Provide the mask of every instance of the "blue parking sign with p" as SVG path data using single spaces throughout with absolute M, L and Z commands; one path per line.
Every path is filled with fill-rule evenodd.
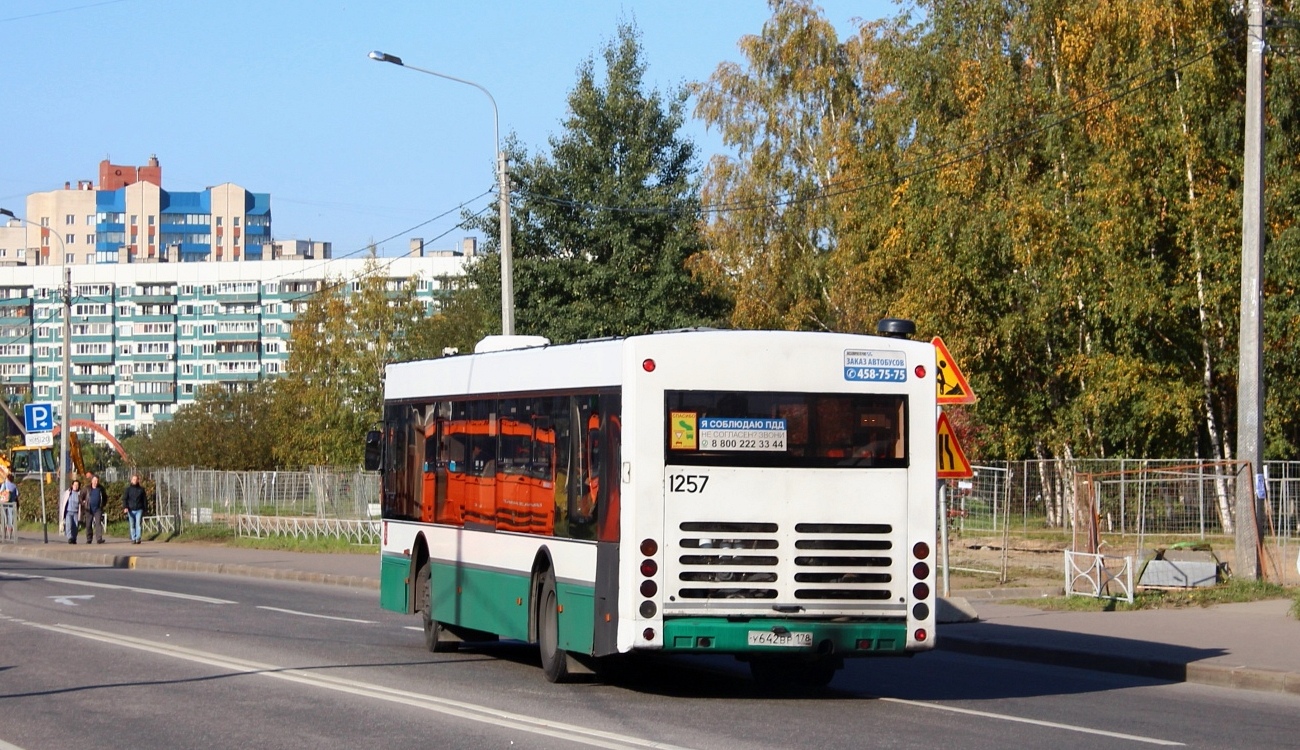
M 33 403 L 24 405 L 24 415 L 27 432 L 51 432 L 54 426 L 53 409 L 53 403 Z

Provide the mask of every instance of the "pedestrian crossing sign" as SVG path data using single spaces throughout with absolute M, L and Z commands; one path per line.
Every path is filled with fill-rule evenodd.
M 936 395 L 938 404 L 973 404 L 977 399 L 965 376 L 959 368 L 940 337 L 936 336 L 932 340 L 936 353 Z
M 955 478 L 968 478 L 973 476 L 973 469 L 958 441 L 952 426 L 946 414 L 941 413 L 938 420 L 936 453 L 937 463 L 937 477 L 942 479 Z

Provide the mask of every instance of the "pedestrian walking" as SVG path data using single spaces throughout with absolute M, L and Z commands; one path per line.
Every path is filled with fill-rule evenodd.
M 16 537 L 16 523 L 18 504 L 18 486 L 13 482 L 12 475 L 6 467 L 0 466 L 0 474 L 3 478 L 3 482 L 0 482 L 0 541 L 13 542 Z
M 128 517 L 131 543 L 136 544 L 141 544 L 141 529 L 142 519 L 146 508 L 147 500 L 144 488 L 140 484 L 140 478 L 138 474 L 133 474 L 123 496 L 123 503 L 125 511 Z
M 77 544 L 78 528 L 81 518 L 82 495 L 80 481 L 73 480 L 70 487 L 60 499 L 59 506 L 60 531 L 65 535 L 69 544 Z
M 90 479 L 90 485 L 85 491 L 85 501 L 86 515 L 84 519 L 87 531 L 86 540 L 87 544 L 96 543 L 104 543 L 104 514 L 106 507 L 106 494 L 100 486 L 100 478 L 96 475 L 92 475 Z

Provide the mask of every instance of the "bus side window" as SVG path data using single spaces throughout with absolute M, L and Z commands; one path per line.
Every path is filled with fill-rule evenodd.
M 599 529 L 597 537 L 599 541 L 616 542 L 620 537 L 621 490 L 621 404 L 618 396 L 602 396 L 602 406 L 605 416 L 602 432 L 603 445 L 601 465 L 602 471 L 597 475 L 603 477 L 603 492 L 599 505 L 600 510 Z
M 573 408 L 571 412 L 571 428 L 573 432 L 571 464 L 573 468 L 568 481 L 568 529 L 570 538 L 591 539 L 595 537 L 593 525 L 597 515 L 600 487 L 598 464 L 600 460 L 599 439 L 599 412 L 595 410 L 596 398 L 592 396 L 579 396 L 574 398 Z

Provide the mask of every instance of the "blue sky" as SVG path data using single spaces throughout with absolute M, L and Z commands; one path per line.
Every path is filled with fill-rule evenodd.
M 191 191 L 228 181 L 271 196 L 275 237 L 330 241 L 338 258 L 382 239 L 381 255 L 405 252 L 408 236 L 423 236 L 435 248 L 449 248 L 467 232 L 456 228 L 459 203 L 482 209 L 492 196 L 474 198 L 493 186 L 494 152 L 491 104 L 481 92 L 469 86 L 370 61 L 366 53 L 378 49 L 401 57 L 408 63 L 477 82 L 498 102 L 502 138 L 514 131 L 531 153 L 546 149 L 548 138 L 560 131 L 578 66 L 613 38 L 620 20 L 633 20 L 641 31 L 649 85 L 661 90 L 708 77 L 721 61 L 739 61 L 738 40 L 759 31 L 770 12 L 764 0 L 487 0 L 452 2 L 442 0 L 3 0 L 0 4 L 0 70 L 5 71 L 4 116 L 0 117 L 0 205 L 22 215 L 26 194 L 96 178 L 100 159 L 136 166 L 157 154 L 166 190 Z M 899 12 L 892 0 L 824 0 L 819 4 L 844 37 L 855 28 L 851 19 L 887 17 Z M 722 147 L 719 138 L 692 119 L 683 132 L 699 144 L 702 160 Z M 410 229 L 449 210 L 444 218 Z

